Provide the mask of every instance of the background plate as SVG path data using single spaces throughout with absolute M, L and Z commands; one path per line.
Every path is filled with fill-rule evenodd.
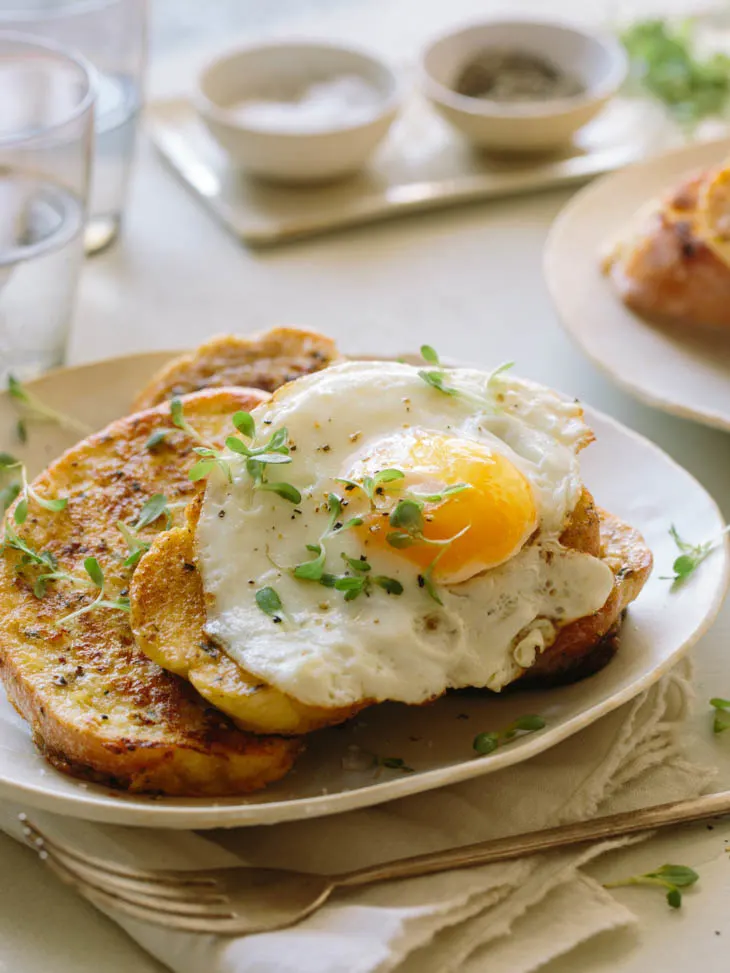
M 251 797 L 211 800 L 158 799 L 127 795 L 72 779 L 54 771 L 33 748 L 27 726 L 2 696 L 0 700 L 0 798 L 83 818 L 120 824 L 184 828 L 228 827 L 269 823 L 330 814 L 374 804 L 485 774 L 531 757 L 576 732 L 651 685 L 696 641 L 715 617 L 725 591 L 728 559 L 726 546 L 714 553 L 684 587 L 674 592 L 659 576 L 668 572 L 676 553 L 666 530 L 675 521 L 683 535 L 696 542 L 717 536 L 724 526 L 718 509 L 704 489 L 657 447 L 606 417 L 587 409 L 598 440 L 583 455 L 584 479 L 599 503 L 638 527 L 655 553 L 656 571 L 624 621 L 619 655 L 602 672 L 584 682 L 556 690 L 495 696 L 483 694 L 454 694 L 420 709 L 391 704 L 371 708 L 344 726 L 313 734 L 302 759 L 284 780 Z M 169 353 L 130 356 L 48 374 L 29 386 L 48 403 L 99 427 L 124 413 L 137 389 L 169 357 Z M 56 426 L 32 424 L 28 444 L 20 447 L 15 438 L 16 411 L 6 392 L 0 395 L 0 447 L 19 455 L 34 473 L 71 444 L 71 438 Z M 525 713 L 541 713 L 549 723 L 545 730 L 517 740 L 486 757 L 474 757 L 471 741 L 477 732 L 499 728 Z M 416 771 L 410 775 L 394 770 L 344 771 L 341 761 L 351 743 L 383 756 L 399 756 Z
M 545 250 L 545 277 L 561 323 L 589 358 L 621 386 L 641 400 L 674 414 L 730 431 L 730 333 L 693 332 L 691 328 L 677 328 L 654 326 L 624 306 L 608 278 L 601 273 L 599 262 L 603 246 L 628 226 L 637 211 L 649 200 L 664 193 L 693 170 L 716 164 L 730 153 L 730 139 L 688 147 L 606 176 L 576 195 L 557 218 L 550 233 Z

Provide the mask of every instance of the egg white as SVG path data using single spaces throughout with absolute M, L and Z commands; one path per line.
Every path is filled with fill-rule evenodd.
M 592 439 L 579 407 L 545 388 L 504 374 L 496 377 L 471 369 L 448 370 L 449 383 L 485 401 L 483 406 L 462 395 L 448 396 L 426 384 L 412 365 L 378 362 L 346 362 L 288 384 L 254 412 L 260 441 L 285 425 L 293 448 L 291 464 L 270 469 L 270 479 L 283 479 L 300 489 L 303 501 L 296 506 L 272 493 L 254 492 L 240 456 L 229 454 L 234 481 L 230 486 L 223 475 L 211 475 L 197 530 L 197 556 L 209 605 L 206 629 L 244 669 L 303 702 L 323 706 L 344 706 L 364 700 L 420 703 L 451 688 L 474 686 L 499 690 L 518 676 L 555 637 L 555 625 L 591 614 L 604 605 L 614 580 L 608 565 L 589 555 L 564 549 L 557 541 L 583 490 L 576 451 Z M 349 516 L 358 501 L 335 482 L 363 456 L 400 430 L 438 432 L 479 442 L 507 457 L 529 480 L 538 507 L 539 533 L 507 562 L 458 584 L 439 586 L 440 606 L 417 584 L 417 568 L 393 549 L 367 552 L 374 573 L 396 579 L 404 586 L 402 595 L 389 595 L 379 589 L 346 603 L 341 592 L 292 577 L 290 568 L 312 557 L 305 545 L 316 543 L 327 522 L 326 497 L 331 490 L 350 500 Z M 346 531 L 327 540 L 327 571 L 343 572 L 342 552 L 357 558 L 363 549 L 355 531 Z M 274 587 L 284 605 L 285 619 L 277 623 L 257 606 L 254 593 L 265 585 Z

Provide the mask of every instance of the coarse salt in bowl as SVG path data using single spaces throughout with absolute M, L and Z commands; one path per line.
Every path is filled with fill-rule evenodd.
M 377 57 L 349 47 L 309 41 L 287 41 L 240 48 L 215 58 L 200 74 L 194 105 L 208 130 L 229 155 L 245 172 L 265 179 L 292 182 L 324 181 L 346 176 L 361 168 L 385 137 L 400 107 L 399 81 L 393 71 Z

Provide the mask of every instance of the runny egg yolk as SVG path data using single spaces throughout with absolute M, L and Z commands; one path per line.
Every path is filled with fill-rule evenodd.
M 350 474 L 354 480 L 374 475 L 382 469 L 397 468 L 405 474 L 403 478 L 383 484 L 374 496 L 375 509 L 364 517 L 364 523 L 357 529 L 366 552 L 381 548 L 409 560 L 423 573 L 433 563 L 432 578 L 442 584 L 456 584 L 507 561 L 518 552 L 537 527 L 538 513 L 530 482 L 506 456 L 479 442 L 412 430 L 407 440 L 402 437 L 384 442 L 359 462 Z M 408 546 L 395 548 L 388 541 L 388 535 L 394 531 L 389 518 L 399 499 L 442 493 L 445 487 L 467 483 L 467 488 L 436 501 L 426 501 L 423 508 L 423 540 L 416 540 Z M 449 546 L 430 544 L 426 541 L 445 541 L 456 538 Z

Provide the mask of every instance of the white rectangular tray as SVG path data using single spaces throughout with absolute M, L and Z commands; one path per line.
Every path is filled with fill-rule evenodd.
M 472 150 L 423 100 L 413 96 L 369 168 L 353 178 L 317 187 L 294 188 L 249 179 L 235 168 L 199 120 L 188 99 L 152 102 L 146 109 L 147 129 L 154 143 L 172 169 L 226 227 L 249 246 L 267 246 L 339 228 L 422 210 L 480 199 L 491 199 L 580 183 L 654 152 L 682 142 L 682 134 L 668 123 L 660 107 L 645 101 L 619 98 L 579 133 L 574 144 L 558 155 L 536 158 L 493 158 Z

